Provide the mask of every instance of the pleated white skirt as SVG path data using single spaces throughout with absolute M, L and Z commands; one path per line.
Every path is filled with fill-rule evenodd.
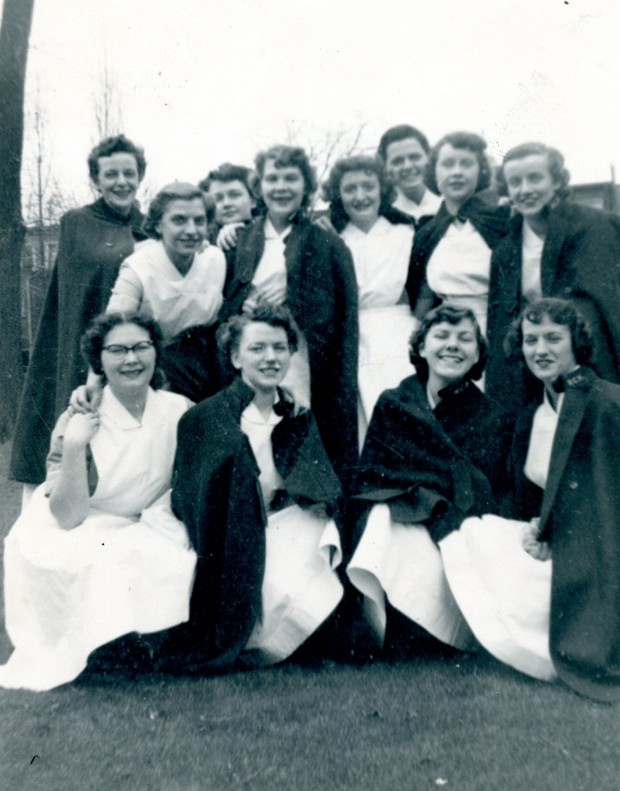
M 468 623 L 479 642 L 496 658 L 522 672 L 539 679 L 550 681 L 557 677 L 549 653 L 549 623 L 552 562 L 536 560 L 523 549 L 522 540 L 527 524 L 519 521 L 505 519 L 492 515 L 486 515 L 481 518 L 467 518 L 458 530 L 439 542 L 445 571 L 453 594 Z

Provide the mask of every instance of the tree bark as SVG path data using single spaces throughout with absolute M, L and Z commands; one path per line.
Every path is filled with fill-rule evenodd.
M 0 38 L 0 157 L 0 323 L 0 441 L 6 440 L 12 433 L 22 384 L 20 264 L 22 247 L 25 230 L 21 210 L 21 171 L 24 125 L 24 100 L 28 44 L 31 26 L 34 0 L 4 0 Z

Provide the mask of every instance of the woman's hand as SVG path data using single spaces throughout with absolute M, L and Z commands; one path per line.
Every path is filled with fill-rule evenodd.
M 232 223 L 222 226 L 217 236 L 216 243 L 219 248 L 225 252 L 227 252 L 235 248 L 237 243 L 237 230 L 244 227 L 244 223 Z
M 523 549 L 534 558 L 541 561 L 545 561 L 551 558 L 551 549 L 548 543 L 539 541 L 538 537 L 540 530 L 540 522 L 539 517 L 531 520 L 524 532 L 522 543 Z
M 280 305 L 285 302 L 287 294 L 287 283 L 286 274 L 276 273 L 268 278 L 262 283 L 258 287 L 254 287 L 242 307 L 242 313 L 250 313 L 256 308 L 262 305 Z
M 287 279 L 285 273 L 277 273 L 268 278 L 256 288 L 254 297 L 258 305 L 266 304 L 271 306 L 280 305 L 285 302 L 287 294 Z
M 70 419 L 65 430 L 63 441 L 65 448 L 83 448 L 91 441 L 99 428 L 100 423 L 99 414 L 96 412 L 89 412 L 83 413 L 79 412 L 74 414 Z
M 86 384 L 75 389 L 71 395 L 69 405 L 76 413 L 83 413 L 96 412 L 101 403 L 102 397 L 102 382 L 101 377 L 89 369 L 87 380 Z
M 330 219 L 328 215 L 326 214 L 313 220 L 313 224 L 322 229 L 337 235 L 337 232 Z
M 310 409 L 310 403 L 306 403 L 304 398 L 300 397 L 300 395 L 295 393 L 287 387 L 280 386 L 280 390 L 285 401 L 293 406 L 292 413 L 294 418 Z

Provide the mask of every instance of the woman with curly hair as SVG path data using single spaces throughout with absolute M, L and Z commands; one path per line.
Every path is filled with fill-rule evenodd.
M 411 259 L 407 288 L 410 301 L 416 316 L 420 317 L 437 302 L 444 300 L 470 308 L 474 313 L 483 333 L 486 333 L 491 253 L 507 229 L 508 209 L 489 206 L 476 194 L 489 187 L 491 180 L 491 168 L 485 153 L 486 143 L 479 135 L 466 132 L 455 132 L 445 136 L 433 147 L 427 164 L 426 183 L 429 188 L 443 197 L 442 204 L 436 216 L 425 224 L 417 233 Z
M 620 476 L 620 387 L 598 378 L 589 367 L 594 342 L 587 323 L 571 302 L 547 297 L 526 307 L 512 327 L 509 342 L 544 389 L 539 401 L 524 409 L 517 419 L 508 466 L 509 493 L 501 510 L 506 518 L 490 515 L 465 520 L 458 531 L 445 538 L 440 545 L 444 566 L 453 595 L 478 640 L 494 657 L 533 677 L 549 681 L 558 677 L 581 694 L 606 702 L 620 701 L 620 491 L 617 483 Z
M 220 249 L 212 245 L 204 246 L 207 229 L 205 199 L 201 189 L 188 183 L 174 182 L 161 189 L 150 204 L 144 228 L 152 240 L 142 245 L 122 264 L 107 307 L 108 312 L 137 312 L 155 319 L 162 330 L 164 342 L 160 363 L 170 389 L 197 402 L 217 391 L 217 363 L 215 351 L 214 327 L 222 302 L 226 265 L 225 258 Z M 85 409 L 96 404 L 100 395 L 100 380 L 90 371 L 86 388 L 78 389 L 79 398 L 71 402 Z
M 186 525 L 199 558 L 192 597 L 190 625 L 179 629 L 172 642 L 180 667 L 208 670 L 229 667 L 238 660 L 276 663 L 291 655 L 332 614 L 344 592 L 335 570 L 341 560 L 340 539 L 334 518 L 341 492 L 338 480 L 326 455 L 310 411 L 295 414 L 279 388 L 297 348 L 298 334 L 289 310 L 281 306 L 262 305 L 229 319 L 218 331 L 219 347 L 237 373 L 233 382 L 222 391 L 192 408 L 179 423 L 178 448 L 174 466 L 172 506 Z M 173 654 L 167 661 L 174 667 Z
M 142 229 L 144 218 L 137 206 L 136 194 L 145 173 L 146 163 L 143 149 L 121 134 L 104 140 L 92 149 L 87 160 L 90 182 L 100 197 L 93 203 L 68 212 L 61 218 L 57 257 L 41 314 L 22 395 L 12 449 L 10 475 L 31 490 L 45 479 L 45 462 L 53 426 L 67 404 L 72 391 L 87 380 L 87 368 L 80 354 L 80 339 L 91 320 L 105 309 L 121 263 L 146 236 Z
M 406 376 L 414 373 L 407 354 L 407 342 L 414 328 L 414 321 L 409 308 L 405 287 L 414 234 L 411 219 L 391 206 L 392 188 L 388 183 L 382 164 L 378 159 L 367 156 L 354 156 L 337 160 L 324 186 L 324 198 L 330 202 L 330 221 L 352 253 L 358 289 L 360 333 L 358 383 L 359 389 L 358 412 L 359 443 L 361 447 L 375 405 L 382 391 L 395 386 Z
M 599 375 L 610 381 L 620 382 L 620 318 L 618 312 L 620 301 L 620 218 L 609 213 L 573 203 L 568 198 L 569 173 L 559 150 L 540 143 L 524 143 L 507 152 L 498 175 L 499 188 L 509 199 L 515 214 L 510 223 L 509 231 L 493 253 L 489 290 L 488 333 L 490 348 L 486 382 L 490 393 L 499 400 L 518 407 L 532 400 L 540 391 L 540 385 L 533 376 L 523 377 L 519 366 L 505 357 L 503 350 L 504 339 L 510 325 L 529 302 L 541 297 L 557 297 L 571 300 L 589 322 L 594 338 L 594 354 L 592 365 Z
M 81 413 L 70 407 L 60 416 L 53 433 L 45 483 L 36 489 L 30 502 L 6 538 L 4 558 L 6 602 L 6 628 L 15 650 L 0 672 L 0 686 L 44 691 L 74 680 L 85 668 L 92 651 L 125 635 L 159 632 L 187 620 L 196 559 L 183 524 L 171 514 L 170 491 L 178 421 L 191 405 L 185 397 L 158 389 L 162 376 L 158 368 L 162 345 L 161 331 L 153 320 L 136 314 L 104 314 L 95 319 L 81 340 L 84 359 L 105 382 L 98 410 Z
M 249 227 L 238 231 L 235 249 L 228 253 L 229 271 L 220 320 L 252 310 L 255 306 L 287 304 L 300 330 L 299 350 L 282 385 L 291 390 L 299 402 L 311 405 L 326 450 L 345 488 L 353 476 L 357 461 L 357 422 L 356 418 L 358 335 L 357 290 L 352 258 L 346 246 L 336 235 L 313 225 L 307 215 L 310 199 L 317 186 L 315 173 L 303 148 L 279 145 L 260 153 L 256 159 L 258 209 L 266 212 Z M 230 366 L 226 378 L 232 379 Z
M 471 310 L 444 302 L 425 316 L 410 342 L 411 359 L 417 374 L 404 379 L 397 388 L 384 391 L 374 411 L 361 458 L 355 497 L 349 510 L 355 521 L 356 548 L 347 570 L 351 582 L 363 596 L 364 610 L 379 642 L 393 644 L 419 626 L 418 637 L 430 635 L 454 647 L 467 648 L 471 634 L 448 588 L 437 543 L 468 516 L 497 510 L 504 484 L 503 463 L 509 446 L 511 425 L 497 406 L 476 386 L 486 363 L 486 342 Z

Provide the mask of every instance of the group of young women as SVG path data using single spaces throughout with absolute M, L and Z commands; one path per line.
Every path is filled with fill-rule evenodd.
M 353 156 L 336 162 L 323 189 L 330 215 L 315 221 L 308 209 L 318 183 L 303 149 L 277 145 L 257 156 L 255 172 L 225 164 L 199 185 L 175 183 L 160 190 L 143 223 L 134 198 L 146 166 L 142 150 L 122 136 L 104 140 L 89 156 L 90 178 L 102 197 L 93 205 L 67 213 L 62 223 L 59 253 L 27 375 L 13 449 L 11 474 L 34 491 L 5 543 L 6 626 L 15 650 L 0 672 L 0 685 L 43 690 L 77 678 L 94 650 L 122 638 L 162 670 L 203 672 L 278 662 L 292 655 L 321 627 L 332 642 L 346 640 L 356 599 L 379 645 L 405 622 L 460 650 L 485 648 L 499 659 L 539 679 L 560 678 L 581 693 L 609 702 L 620 698 L 620 497 L 614 491 L 620 397 L 620 343 L 620 222 L 612 215 L 571 204 L 566 198 L 568 178 L 560 153 L 539 143 L 520 146 L 507 153 L 497 179 L 502 206 L 488 190 L 493 178 L 482 138 L 464 131 L 447 135 L 432 149 L 418 129 L 400 125 L 383 136 L 377 157 Z

